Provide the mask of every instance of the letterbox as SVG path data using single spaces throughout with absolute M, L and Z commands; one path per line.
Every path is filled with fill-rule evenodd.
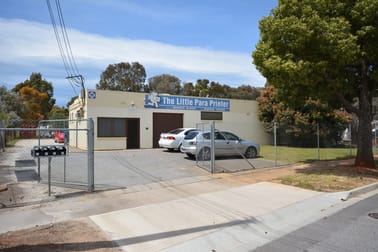
M 46 146 L 34 146 L 31 151 L 31 156 L 36 157 L 42 157 L 61 156 L 65 156 L 66 154 L 66 150 L 65 146 L 59 145 L 50 145 Z
M 41 156 L 41 150 L 39 146 L 34 146 L 31 151 L 31 156 L 36 157 Z
M 56 146 L 58 155 L 66 155 L 66 150 L 65 146 L 59 145 Z

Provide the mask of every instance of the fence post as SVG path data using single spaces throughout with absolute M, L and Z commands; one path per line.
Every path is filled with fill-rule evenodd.
M 215 122 L 213 121 L 211 121 L 211 173 L 214 174 L 215 170 Z
M 377 146 L 377 130 L 376 121 L 374 121 L 374 150 L 376 150 Z
M 94 190 L 94 122 L 92 118 L 87 119 L 87 146 L 88 144 L 87 153 L 88 159 L 87 163 L 88 171 L 88 192 L 93 192 Z
M 317 123 L 317 144 L 318 156 L 318 160 L 320 160 L 320 134 L 319 123 Z
M 78 148 L 78 117 L 76 120 L 76 135 L 75 138 L 76 136 L 75 142 L 76 140 L 76 148 Z
M 349 149 L 349 156 L 352 157 L 352 130 L 351 132 L 352 128 L 351 123 L 349 123 L 349 132 L 350 136 Z
M 277 165 L 277 131 L 276 133 L 277 128 L 277 124 L 274 120 L 273 124 L 274 128 L 274 152 L 275 168 Z
M 48 196 L 51 196 L 51 161 L 52 159 L 49 155 L 48 160 Z

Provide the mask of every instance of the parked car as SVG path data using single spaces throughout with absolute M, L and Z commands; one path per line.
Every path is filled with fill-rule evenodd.
M 158 143 L 160 148 L 166 148 L 170 151 L 174 150 L 175 149 L 180 150 L 181 144 L 185 136 L 190 132 L 197 130 L 198 129 L 192 128 L 178 128 L 172 130 L 167 133 L 161 133 L 160 138 Z
M 242 139 L 233 133 L 228 131 L 214 131 L 215 147 L 215 156 L 233 156 L 242 154 L 247 158 L 256 158 L 259 154 L 260 148 L 259 144 L 252 141 Z M 200 160 L 211 160 L 211 140 L 210 131 L 191 131 L 183 140 L 181 148 L 181 152 L 185 153 L 192 158 L 196 156 Z
M 57 143 L 65 143 L 65 133 L 63 132 L 58 131 L 54 133 L 54 141 Z
M 39 137 L 42 138 L 51 138 L 53 137 L 53 133 L 50 131 L 45 130 L 45 129 L 49 129 L 49 128 L 48 124 L 47 126 L 39 126 L 39 129 L 42 129 L 38 131 L 39 133 Z

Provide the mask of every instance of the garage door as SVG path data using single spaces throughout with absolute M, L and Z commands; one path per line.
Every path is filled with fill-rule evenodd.
M 161 132 L 167 132 L 173 129 L 183 127 L 183 114 L 175 113 L 153 113 L 153 147 L 155 148 L 159 148 L 158 143 L 160 136 Z

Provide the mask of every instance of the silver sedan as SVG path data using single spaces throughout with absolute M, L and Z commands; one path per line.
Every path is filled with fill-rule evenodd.
M 256 158 L 259 154 L 260 148 L 259 144 L 252 141 L 242 139 L 233 133 L 228 131 L 215 131 L 214 135 L 215 145 L 215 156 L 229 156 L 242 155 L 247 158 Z M 186 135 L 182 143 L 180 150 L 188 156 L 192 158 L 196 155 L 198 160 L 210 160 L 211 156 L 211 146 L 210 131 L 193 131 Z

